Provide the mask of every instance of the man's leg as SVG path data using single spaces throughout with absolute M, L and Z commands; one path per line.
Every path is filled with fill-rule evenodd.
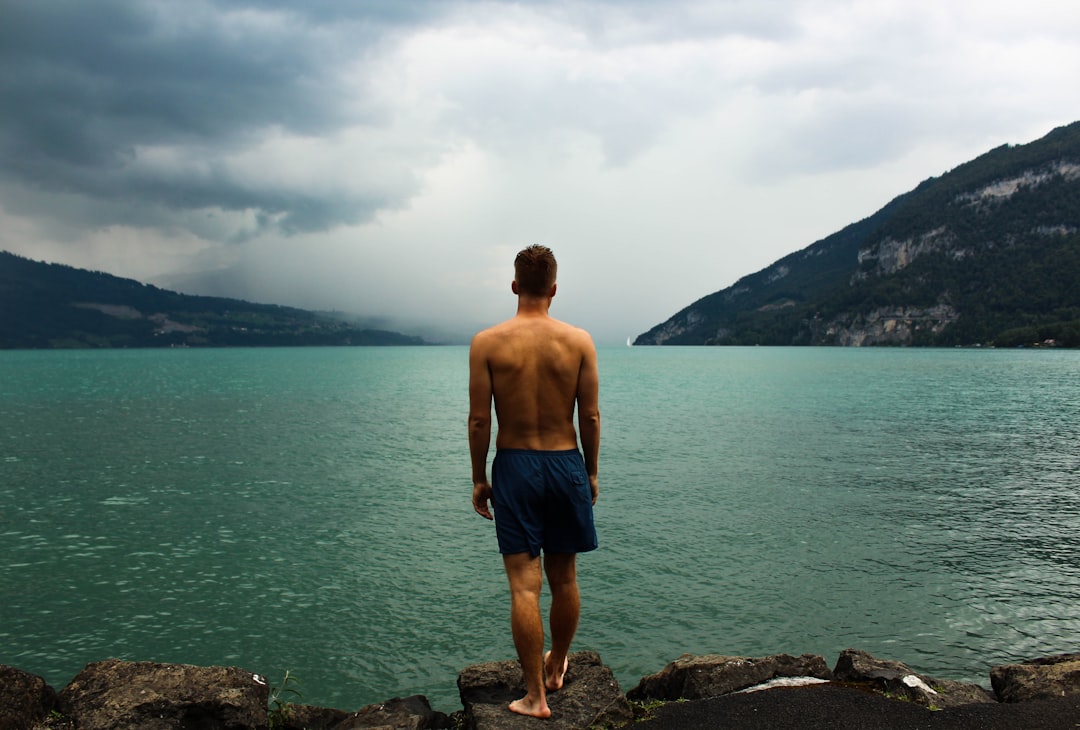
M 580 598 L 576 575 L 576 554 L 544 554 L 544 565 L 552 595 L 552 602 L 550 612 L 550 627 L 552 639 L 552 650 L 544 657 L 545 685 L 547 690 L 556 690 L 562 687 L 568 663 L 568 653 L 578 625 L 580 613 Z
M 531 556 L 528 552 L 503 556 L 511 593 L 511 625 L 513 638 L 526 683 L 527 695 L 509 705 L 511 711 L 521 714 L 544 718 L 552 714 L 547 704 L 543 676 L 543 658 L 544 636 L 540 605 L 540 595 L 542 587 L 542 572 L 540 558 Z

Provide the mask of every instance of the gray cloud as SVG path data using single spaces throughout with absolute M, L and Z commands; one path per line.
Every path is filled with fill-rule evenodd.
M 445 151 L 447 143 L 413 139 L 388 161 L 369 149 L 383 182 L 358 191 L 273 180 L 269 169 L 258 180 L 228 159 L 272 143 L 275 134 L 324 139 L 353 126 L 379 131 L 394 125 L 396 111 L 371 87 L 379 82 L 379 56 L 409 29 L 434 28 L 449 18 L 486 18 L 495 11 L 514 12 L 500 3 L 387 1 L 356 4 L 329 1 L 217 2 L 164 3 L 151 0 L 52 1 L 18 0 L 5 4 L 0 41 L 0 176 L 44 192 L 81 195 L 104 204 L 97 214 L 117 224 L 175 223 L 178 213 L 202 217 L 214 211 L 249 214 L 252 224 L 223 236 L 241 240 L 273 227 L 287 233 L 319 231 L 369 221 L 381 210 L 400 208 L 422 189 L 416 173 Z M 519 65 L 463 67 L 461 76 L 444 80 L 442 120 L 452 144 L 452 129 L 506 148 L 565 130 L 584 132 L 599 140 L 609 165 L 626 165 L 656 142 L 675 113 L 700 113 L 715 97 L 693 91 L 710 79 L 693 74 L 673 84 L 669 69 L 633 68 L 621 79 L 615 69 L 568 78 L 559 66 L 547 67 L 535 48 L 523 48 Z M 584 31 L 583 48 L 599 42 L 617 66 L 619 48 L 659 48 L 665 43 L 712 37 L 744 37 L 771 42 L 795 37 L 799 30 L 783 2 L 667 3 L 611 1 L 595 3 L 522 3 L 525 21 L 544 21 Z M 166 171 L 146 164 L 147 149 L 171 148 L 180 163 Z M 57 206 L 57 215 L 75 216 L 81 207 Z
M 366 46 L 379 43 L 379 29 L 371 24 L 345 21 L 342 27 L 329 28 L 320 22 L 339 19 L 331 14 L 317 15 L 318 6 L 298 15 L 281 2 L 282 14 L 255 16 L 243 4 L 72 2 L 17 2 L 5 4 L 0 32 L 0 163 L 4 176 L 47 192 L 74 193 L 105 201 L 125 201 L 114 213 L 147 204 L 181 212 L 217 208 L 228 211 L 253 210 L 264 220 L 272 218 L 286 231 L 311 231 L 364 220 L 390 202 L 382 196 L 337 198 L 310 195 L 299 189 L 271 189 L 238 179 L 219 163 L 221 157 L 259 144 L 272 129 L 300 136 L 322 136 L 352 124 L 381 124 L 385 115 L 375 103 L 365 108 L 363 90 L 341 76 L 340 68 Z M 205 175 L 153 177 L 139 163 L 140 149 L 158 146 L 178 148 L 187 162 L 204 162 Z
M 213 164 L 221 155 L 258 144 L 267 130 L 278 129 L 302 136 L 321 136 L 354 124 L 387 126 L 392 114 L 361 87 L 371 79 L 350 69 L 403 30 L 436 23 L 452 15 L 481 15 L 500 6 L 496 3 L 383 1 L 358 5 L 331 1 L 217 2 L 166 3 L 149 1 L 16 0 L 5 4 L 0 36 L 0 165 L 4 175 L 46 191 L 84 194 L 95 199 L 141 201 L 175 210 L 199 210 L 210 205 L 233 211 L 250 209 L 290 230 L 314 231 L 367 220 L 382 206 L 401 204 L 417 191 L 416 184 L 375 196 L 319 201 L 300 191 L 266 191 L 222 172 L 183 179 L 149 179 L 133 169 L 141 147 L 164 145 L 183 148 L 185 157 Z M 563 78 L 549 78 L 531 95 L 518 78 L 492 76 L 484 87 L 469 86 L 457 99 L 462 111 L 455 123 L 484 135 L 498 130 L 476 127 L 475 109 L 490 110 L 516 132 L 529 126 L 581 128 L 603 140 L 610 162 L 622 165 L 655 139 L 674 97 L 659 105 L 644 98 L 664 90 L 649 81 L 620 83 L 585 79 L 566 95 Z M 786 15 L 749 2 L 672 4 L 604 2 L 523 4 L 582 25 L 590 36 L 609 45 L 659 43 L 694 33 L 748 34 L 779 38 L 792 33 Z

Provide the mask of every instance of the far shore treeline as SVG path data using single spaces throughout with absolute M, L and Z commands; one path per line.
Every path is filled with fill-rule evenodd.
M 6 252 L 0 252 L 0 349 L 196 347 L 427 345 L 421 338 L 395 332 L 361 327 L 347 316 L 225 298 L 186 295 L 99 272 L 92 272 L 63 265 L 38 262 Z

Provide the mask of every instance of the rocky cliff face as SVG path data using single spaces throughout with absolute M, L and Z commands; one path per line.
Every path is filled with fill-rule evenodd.
M 821 337 L 816 339 L 821 342 L 832 342 L 841 346 L 909 345 L 920 332 L 939 334 L 959 318 L 959 313 L 950 305 L 942 303 L 928 308 L 912 307 L 890 307 L 874 309 L 864 314 L 847 312 L 835 317 L 826 324 Z
M 960 258 L 969 253 L 963 249 L 955 249 L 956 238 L 948 232 L 945 226 L 940 226 L 932 231 L 898 241 L 888 237 L 874 245 L 859 250 L 857 258 L 858 270 L 854 273 L 851 281 L 855 282 L 868 279 L 871 275 L 884 276 L 894 274 L 904 269 L 916 259 L 928 253 L 952 249 L 954 257 Z
M 636 341 L 635 344 L 647 344 L 664 345 L 693 331 L 698 326 L 706 321 L 705 315 L 701 312 L 691 308 L 684 311 L 661 324 L 656 330 L 651 332 L 651 341 L 647 342 Z

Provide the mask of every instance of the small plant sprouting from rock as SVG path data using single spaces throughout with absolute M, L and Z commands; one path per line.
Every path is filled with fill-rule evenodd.
M 667 704 L 664 700 L 652 699 L 651 700 L 633 701 L 630 702 L 635 721 L 639 722 L 653 719 L 653 714 L 655 710 Z
M 287 669 L 279 686 L 271 686 L 269 696 L 269 723 L 271 728 L 279 728 L 284 726 L 289 718 L 293 702 L 285 698 L 289 697 L 298 701 L 303 695 L 299 688 L 301 682 Z

